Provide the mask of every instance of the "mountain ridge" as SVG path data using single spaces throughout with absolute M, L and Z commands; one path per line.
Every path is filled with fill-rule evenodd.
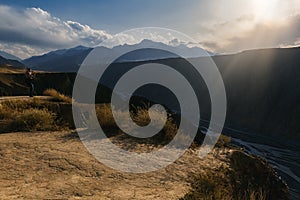
M 198 47 L 189 47 L 186 45 L 181 44 L 177 46 L 173 46 L 165 44 L 161 42 L 155 42 L 151 40 L 144 39 L 139 43 L 133 45 L 129 44 L 118 45 L 110 48 L 103 46 L 96 47 L 100 54 L 111 54 L 112 51 L 121 53 L 131 51 L 137 49 L 145 49 L 141 54 L 141 52 L 132 57 L 127 58 L 123 58 L 123 60 L 118 60 L 124 62 L 147 60 L 165 59 L 174 57 L 178 57 L 170 54 L 176 50 L 181 55 L 188 58 L 201 56 L 214 55 L 210 52 L 206 55 L 206 51 L 204 51 Z M 27 66 L 37 70 L 51 71 L 62 72 L 76 72 L 86 56 L 93 50 L 93 48 L 80 45 L 69 49 L 61 49 L 49 52 L 45 54 L 37 56 L 33 56 L 22 61 Z M 161 51 L 155 53 L 145 50 L 150 48 L 157 49 L 170 49 L 170 53 Z M 147 55 L 147 57 L 144 56 Z

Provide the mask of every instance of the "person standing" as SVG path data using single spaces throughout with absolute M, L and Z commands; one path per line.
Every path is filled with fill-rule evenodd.
M 28 68 L 27 67 L 25 75 L 25 79 L 26 83 L 29 88 L 29 97 L 33 97 L 34 89 L 34 83 L 35 75 L 32 69 Z

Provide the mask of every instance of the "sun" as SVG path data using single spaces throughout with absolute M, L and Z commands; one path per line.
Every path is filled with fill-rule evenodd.
M 258 20 L 276 20 L 277 17 L 278 19 L 278 14 L 277 12 L 280 7 L 279 5 L 280 1 L 278 0 L 253 0 L 253 13 Z

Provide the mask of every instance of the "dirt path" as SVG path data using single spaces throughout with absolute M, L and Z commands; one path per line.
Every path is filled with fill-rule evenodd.
M 16 100 L 32 100 L 32 98 L 28 96 L 3 96 L 5 97 L 0 97 L 0 103 L 1 101 Z M 52 98 L 53 97 L 47 96 L 36 96 L 34 97 L 35 99 L 48 100 Z
M 75 133 L 65 132 L 44 132 L 42 133 L 12 133 L 0 135 L 0 158 L 1 162 L 0 169 L 0 199 L 110 199 L 177 199 L 183 196 L 187 193 L 190 187 L 190 178 L 198 173 L 213 169 L 227 165 L 227 159 L 228 152 L 214 152 L 202 160 L 197 157 L 195 150 L 189 150 L 178 160 L 164 169 L 154 172 L 142 174 L 132 174 L 119 172 L 109 168 L 99 162 L 92 156 L 88 153 Z

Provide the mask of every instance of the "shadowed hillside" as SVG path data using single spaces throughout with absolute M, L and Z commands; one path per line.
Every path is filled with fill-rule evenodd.
M 227 95 L 227 100 L 228 106 L 226 126 L 241 130 L 246 130 L 250 132 L 262 133 L 266 135 L 295 137 L 299 139 L 300 127 L 300 105 L 298 101 L 300 98 L 300 81 L 299 77 L 300 71 L 300 48 L 293 48 L 289 49 L 270 49 L 246 51 L 238 54 L 222 56 L 215 56 L 213 59 L 218 67 L 223 77 Z M 156 60 L 155 62 L 172 66 L 186 76 L 201 96 L 198 96 L 201 110 L 201 117 L 205 120 L 210 118 L 210 101 L 207 89 L 204 82 L 200 76 L 196 76 L 190 65 L 183 59 L 168 59 Z M 153 61 L 143 61 L 139 62 L 114 63 L 105 73 L 100 82 L 102 86 L 98 88 L 96 100 L 99 102 L 109 102 L 111 93 L 109 88 L 113 88 L 118 79 L 127 71 L 133 67 Z M 75 78 L 75 73 L 42 73 L 37 75 L 36 86 L 37 93 L 40 94 L 47 88 L 53 88 L 67 95 L 71 95 L 72 91 L 72 85 Z M 161 103 L 171 109 L 178 110 L 178 103 L 172 94 L 165 88 L 154 85 L 153 87 L 149 86 L 141 87 L 134 95 L 145 97 L 154 102 Z M 0 82 L 1 86 L 0 95 L 16 95 L 27 94 L 27 88 L 23 87 L 24 79 L 22 74 L 1 74 Z M 105 92 L 101 92 L 101 88 L 105 90 Z
M 54 73 L 38 72 L 36 73 L 35 86 L 35 95 L 43 95 L 44 90 L 51 88 L 58 90 L 60 92 L 69 96 L 72 96 L 73 84 L 77 73 Z M 24 73 L 17 72 L 19 73 L 0 73 L 0 96 L 13 96 L 28 95 L 28 89 L 26 86 Z M 103 103 L 110 102 L 110 97 L 111 91 L 106 86 L 99 85 L 97 94 L 96 95 L 96 101 Z
M 9 66 L 7 67 L 20 68 L 25 68 L 25 65 L 22 63 L 16 60 L 9 59 L 3 58 L 5 57 L 0 56 L 0 68 L 6 67 Z
M 226 126 L 231 128 L 270 135 L 278 137 L 285 136 L 292 138 L 299 138 L 300 128 L 300 106 L 299 102 L 300 96 L 300 81 L 299 77 L 300 71 L 300 48 L 292 48 L 290 49 L 270 49 L 246 51 L 235 55 L 215 56 L 213 58 L 222 75 L 225 86 L 227 98 L 227 111 Z M 139 65 L 154 62 L 171 66 L 177 70 L 186 77 L 197 92 L 201 111 L 201 116 L 204 121 L 210 119 L 210 98 L 205 84 L 201 76 L 198 76 L 192 66 L 185 60 L 179 59 L 168 59 L 152 61 L 117 63 L 112 64 L 105 72 L 103 76 L 100 80 L 100 83 L 112 89 L 120 77 L 129 70 Z M 145 97 L 152 101 L 161 103 L 174 110 L 178 110 L 179 106 L 177 101 L 174 96 L 168 89 L 155 85 L 150 86 L 149 85 L 139 88 L 134 95 Z M 194 58 L 197 59 L 207 59 L 205 58 Z
M 300 137 L 300 113 L 300 106 L 299 102 L 300 96 L 300 81 L 299 77 L 300 71 L 300 48 L 293 48 L 289 49 L 271 49 L 246 51 L 239 54 L 227 56 L 217 56 L 213 58 L 220 70 L 225 84 L 228 102 L 227 125 L 243 130 L 253 131 L 254 132 L 275 135 L 279 137 L 285 136 Z

